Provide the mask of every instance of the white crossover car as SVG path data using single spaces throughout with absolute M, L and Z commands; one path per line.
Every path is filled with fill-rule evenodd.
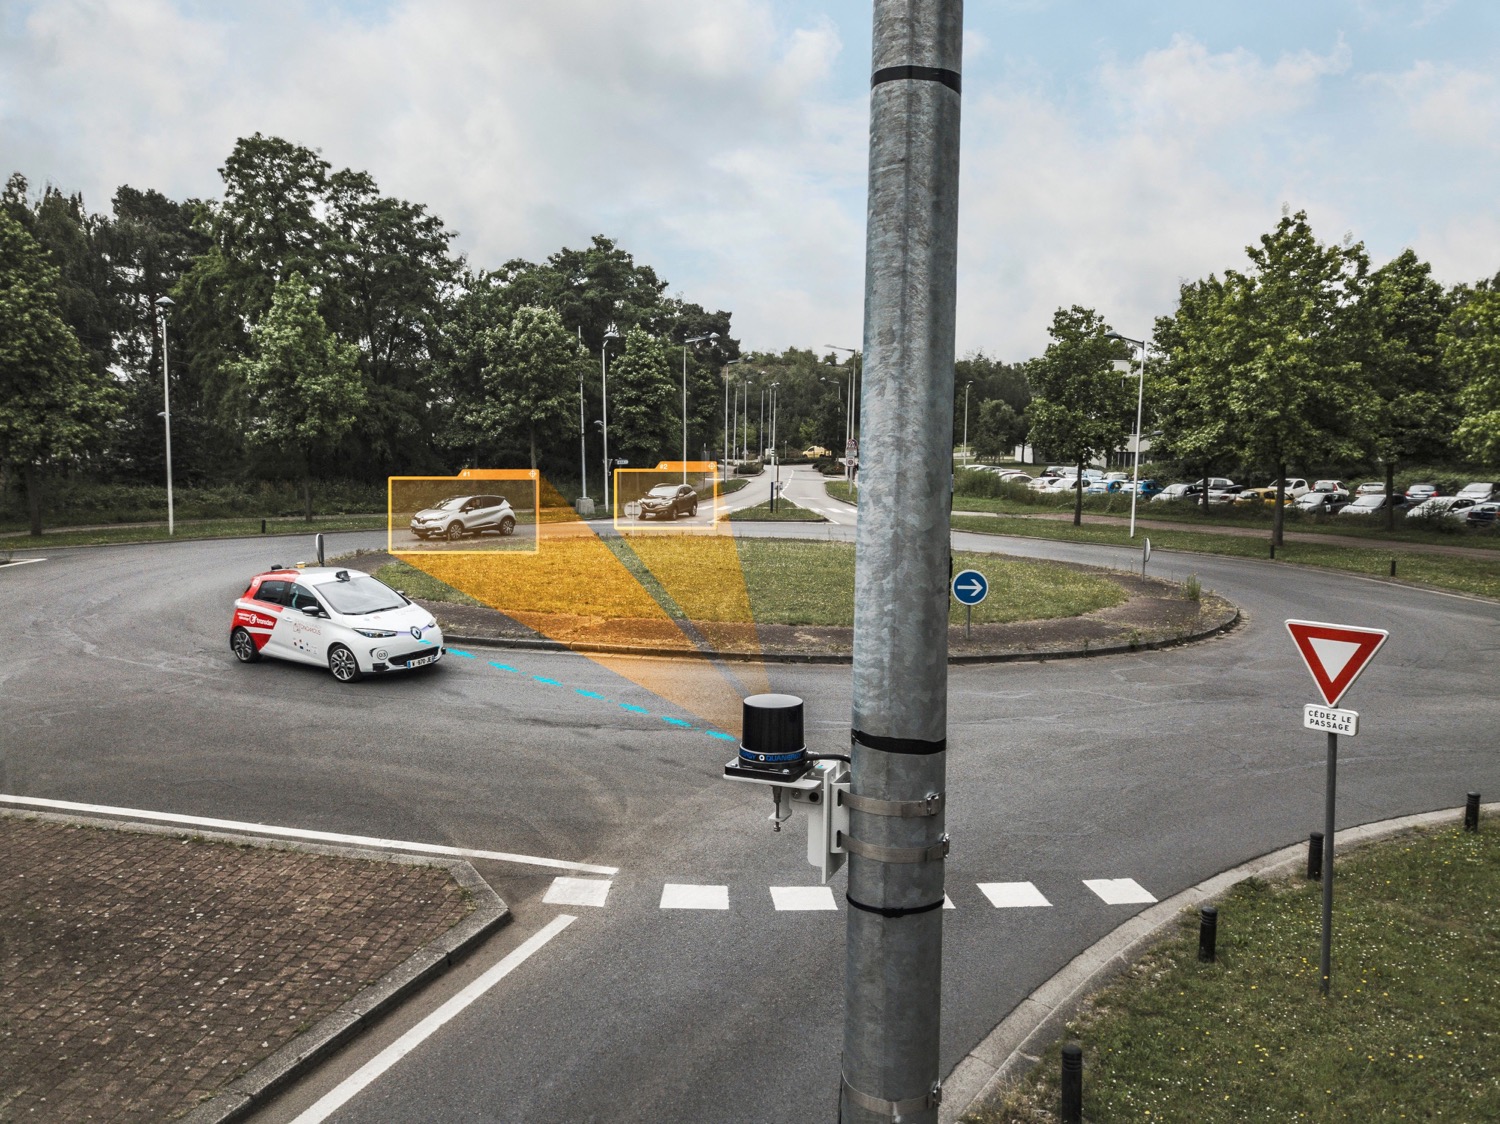
M 516 522 L 515 513 L 505 497 L 496 495 L 450 496 L 430 508 L 415 513 L 410 522 L 410 529 L 417 538 L 443 537 L 455 542 L 467 534 L 478 535 L 491 529 L 503 537 L 514 533 Z
M 350 683 L 370 674 L 409 669 L 435 663 L 445 654 L 441 629 L 428 611 L 362 571 L 323 567 L 295 568 L 275 567 L 251 579 L 243 595 L 236 599 L 229 638 L 231 649 L 238 660 L 249 664 L 266 655 L 327 668 L 339 682 Z

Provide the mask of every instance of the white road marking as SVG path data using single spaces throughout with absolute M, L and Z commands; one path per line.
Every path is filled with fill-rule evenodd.
M 558 876 L 553 881 L 543 898 L 544 904 L 578 906 L 603 907 L 612 884 L 611 879 L 590 879 Z
M 1084 884 L 1104 902 L 1111 905 L 1155 903 L 1158 899 L 1152 895 L 1131 878 L 1119 878 L 1117 879 L 1084 879 Z
M 619 868 L 510 853 L 283 827 L 279 826 L 134 809 L 0 794 L 0 802 L 79 813 L 131 817 L 210 828 L 357 846 L 532 865 L 603 875 L 616 875 Z
M 1014 908 L 1049 907 L 1053 904 L 1041 893 L 1033 883 L 1028 882 L 1010 882 L 980 883 L 976 885 L 995 908 Z
M 14 559 L 5 563 L 0 563 L 0 568 L 4 568 L 14 566 L 46 561 L 46 558 L 28 558 L 26 559 Z
M 827 886 L 804 886 L 782 887 L 772 886 L 770 890 L 775 909 L 779 911 L 838 911 L 832 889 Z
M 952 902 L 950 897 L 945 893 L 943 909 L 948 910 L 954 909 L 956 908 Z
M 518 967 L 577 919 L 565 914 L 557 917 L 394 1042 L 297 1117 L 292 1124 L 320 1124 L 404 1057 L 431 1035 Z
M 695 909 L 728 910 L 728 886 L 678 884 L 664 884 L 659 909 Z

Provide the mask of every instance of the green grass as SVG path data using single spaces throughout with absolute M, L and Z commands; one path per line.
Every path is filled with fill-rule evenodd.
M 750 482 L 748 476 L 721 480 L 716 483 L 717 495 L 721 498 L 732 494 L 746 487 Z
M 836 499 L 857 504 L 858 492 L 857 486 L 840 479 L 827 480 L 825 485 L 827 494 Z
M 785 498 L 778 499 L 776 511 L 772 511 L 768 502 L 763 503 L 732 512 L 728 517 L 731 521 L 783 521 L 806 522 L 828 522 L 824 517 L 814 512 L 796 505 Z
M 1392 553 L 1377 546 L 1359 547 L 1290 541 L 1276 550 L 1276 561 L 1298 563 L 1371 576 L 1388 576 L 1391 558 L 1396 558 L 1397 578 L 1443 589 L 1500 598 L 1500 561 L 1413 552 Z M 1063 522 L 1005 517 L 956 516 L 951 520 L 955 530 L 1136 547 L 1148 536 L 1154 548 L 1189 551 L 1268 560 L 1268 542 L 1259 538 L 1185 530 L 1139 530 L 1132 541 L 1126 526 L 1087 524 L 1078 528 Z
M 396 561 L 378 568 L 372 575 L 390 587 L 400 590 L 415 599 L 467 605 L 480 605 L 478 601 L 442 582 L 423 571 L 404 562 Z M 358 567 L 358 555 L 348 558 Z
M 853 626 L 854 544 L 741 539 L 737 544 L 755 618 L 758 622 L 798 625 Z M 1123 589 L 1107 577 L 1052 563 L 1014 560 L 959 551 L 954 557 L 954 569 L 979 569 L 990 583 L 989 597 L 974 609 L 973 623 L 999 623 L 1073 616 L 1120 603 L 1126 596 Z M 963 608 L 951 602 L 950 624 L 963 624 Z
M 759 623 L 819 626 L 853 626 L 854 544 L 740 539 L 735 542 L 754 619 Z M 1123 588 L 1103 575 L 1054 563 L 1010 559 L 961 551 L 953 556 L 956 569 L 975 568 L 990 582 L 989 597 L 974 609 L 973 624 L 1002 623 L 1073 616 L 1121 603 L 1127 597 Z M 411 566 L 397 562 L 379 568 L 375 577 L 421 600 L 473 604 L 479 603 Z M 954 602 L 949 618 L 953 625 L 963 624 L 963 609 Z
M 1176 934 L 1100 995 L 1063 1035 L 1084 1047 L 1084 1116 L 1092 1124 L 1147 1121 L 1240 1124 L 1245 1121 L 1383 1122 L 1405 1120 L 1500 1121 L 1500 819 L 1488 817 L 1475 835 L 1451 827 L 1370 846 L 1339 858 L 1335 890 L 1331 996 L 1319 996 L 1320 887 L 1315 883 L 1242 883 L 1219 904 L 1217 964 L 1198 963 L 1196 919 L 1190 915 Z M 963 1118 L 976 1124 L 1040 1124 L 1055 1121 L 1060 1041 L 1003 1101 Z
M 131 543 L 256 536 L 260 535 L 261 519 L 176 520 L 174 535 L 169 536 L 165 524 L 158 526 L 127 525 L 92 531 L 46 533 L 40 538 L 34 538 L 23 532 L 0 535 L 0 548 L 25 554 L 48 548 L 67 546 Z M 386 515 L 315 516 L 310 524 L 300 517 L 267 519 L 267 535 L 313 535 L 319 532 L 358 530 L 385 530 L 387 523 Z

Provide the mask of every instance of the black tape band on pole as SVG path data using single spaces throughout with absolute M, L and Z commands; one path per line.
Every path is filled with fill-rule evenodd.
M 943 907 L 946 899 L 940 899 L 933 903 L 912 907 L 881 907 L 869 905 L 856 900 L 846 892 L 846 899 L 849 905 L 862 911 L 879 915 L 883 917 L 895 918 L 925 913 Z
M 872 73 L 871 88 L 886 82 L 902 80 L 919 80 L 939 82 L 957 93 L 961 93 L 961 77 L 959 73 L 950 69 L 910 65 L 902 65 L 881 68 Z
M 873 735 L 854 729 L 851 733 L 851 740 L 869 748 L 885 752 L 918 755 L 928 755 L 946 752 L 946 739 L 934 741 Z

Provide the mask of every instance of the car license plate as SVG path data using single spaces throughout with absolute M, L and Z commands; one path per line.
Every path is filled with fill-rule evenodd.
M 413 668 L 426 665 L 436 661 L 439 657 L 438 653 L 431 654 L 409 660 L 407 666 Z

